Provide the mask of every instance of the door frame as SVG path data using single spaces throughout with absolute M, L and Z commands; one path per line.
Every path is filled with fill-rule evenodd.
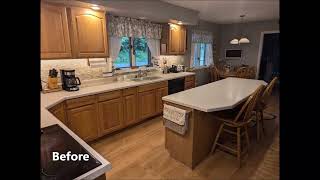
M 260 78 L 259 77 L 260 66 L 262 53 L 263 47 L 264 35 L 267 34 L 271 34 L 280 33 L 280 31 L 278 30 L 273 30 L 271 31 L 265 31 L 261 32 L 260 39 L 259 49 L 258 54 L 257 64 L 256 79 Z

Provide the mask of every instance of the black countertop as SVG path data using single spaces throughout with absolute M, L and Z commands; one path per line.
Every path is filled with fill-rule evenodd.
M 40 175 L 41 179 L 46 180 L 52 180 L 73 179 L 101 165 L 101 163 L 97 160 L 88 152 L 74 139 L 65 131 L 58 125 L 53 125 L 40 129 L 42 130 L 41 137 L 41 164 Z M 52 152 L 59 152 L 59 154 L 66 154 L 69 150 L 73 154 L 89 154 L 89 161 L 53 161 L 52 156 Z

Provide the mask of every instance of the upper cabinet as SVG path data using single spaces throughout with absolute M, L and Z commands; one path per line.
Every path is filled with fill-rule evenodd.
M 41 3 L 41 59 L 60 58 L 71 58 L 72 56 L 70 44 L 69 29 L 68 25 L 66 7 L 63 6 L 53 5 L 45 3 Z
M 94 11 L 84 8 L 72 7 L 70 11 L 71 11 L 72 39 L 72 43 L 74 56 L 78 58 L 89 57 L 104 57 L 108 56 L 107 32 L 106 29 L 106 17 L 104 12 L 100 12 Z
M 161 43 L 161 54 L 166 55 L 181 55 L 185 54 L 186 50 L 186 42 L 187 35 L 186 28 L 183 26 L 182 26 L 171 24 L 170 26 L 168 25 L 163 25 L 162 36 L 160 41 Z
M 108 43 L 106 27 L 106 17 L 104 11 L 96 11 L 86 8 L 60 4 L 52 4 L 45 2 L 41 2 L 41 59 L 77 58 L 108 57 Z

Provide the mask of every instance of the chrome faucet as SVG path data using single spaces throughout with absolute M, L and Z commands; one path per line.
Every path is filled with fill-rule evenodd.
M 144 77 L 148 75 L 149 70 L 148 69 L 144 70 L 139 69 L 137 76 L 137 78 Z

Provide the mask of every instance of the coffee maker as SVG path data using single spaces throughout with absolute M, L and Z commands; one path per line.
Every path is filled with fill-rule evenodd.
M 60 70 L 61 79 L 62 85 L 62 89 L 68 91 L 78 91 L 79 89 L 78 85 L 81 85 L 80 79 L 79 78 L 75 76 L 75 70 Z

